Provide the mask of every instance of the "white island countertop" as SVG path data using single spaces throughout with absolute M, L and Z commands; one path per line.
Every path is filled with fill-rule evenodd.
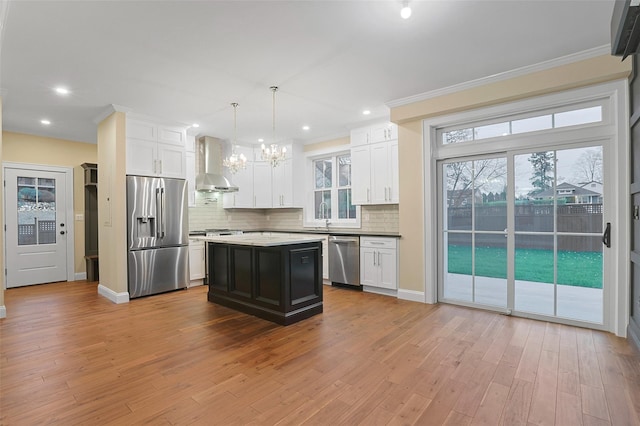
M 325 240 L 323 236 L 314 237 L 310 236 L 280 235 L 266 235 L 244 234 L 238 235 L 212 236 L 191 236 L 190 238 L 194 240 L 201 240 L 207 242 L 221 243 L 241 245 L 256 246 L 266 247 L 273 246 L 290 245 L 313 242 L 317 242 Z

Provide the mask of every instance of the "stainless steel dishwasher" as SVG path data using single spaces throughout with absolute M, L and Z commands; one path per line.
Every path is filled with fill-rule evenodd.
M 332 284 L 342 284 L 360 287 L 360 250 L 359 248 L 360 242 L 358 237 L 329 236 L 329 279 Z

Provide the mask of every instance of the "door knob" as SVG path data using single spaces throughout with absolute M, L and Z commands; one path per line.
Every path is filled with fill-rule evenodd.
M 60 231 L 60 234 L 63 235 L 65 234 L 65 231 Z

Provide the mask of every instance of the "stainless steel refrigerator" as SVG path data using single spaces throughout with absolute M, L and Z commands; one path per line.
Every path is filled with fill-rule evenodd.
M 139 176 L 127 176 L 127 203 L 128 217 L 127 221 L 128 243 L 128 286 L 130 298 L 160 293 L 187 287 L 189 280 L 188 241 L 188 220 L 187 187 L 186 181 L 181 179 L 159 178 Z

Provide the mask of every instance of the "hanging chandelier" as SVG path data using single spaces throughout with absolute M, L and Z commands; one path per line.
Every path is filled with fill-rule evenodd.
M 234 174 L 240 170 L 246 168 L 246 164 L 247 160 L 244 154 L 237 154 L 236 150 L 237 146 L 236 144 L 237 138 L 237 111 L 238 103 L 230 103 L 234 110 L 234 137 L 232 143 L 232 151 L 231 155 L 223 160 L 223 166 L 229 169 L 230 173 Z
M 273 125 L 272 123 L 273 137 L 272 142 L 268 148 L 263 144 L 261 145 L 262 153 L 262 160 L 269 161 L 272 167 L 275 167 L 282 161 L 286 158 L 286 147 L 279 148 L 277 144 L 275 143 L 276 139 L 275 134 L 275 95 L 278 89 L 278 86 L 271 86 L 269 90 L 272 90 L 273 96 Z

